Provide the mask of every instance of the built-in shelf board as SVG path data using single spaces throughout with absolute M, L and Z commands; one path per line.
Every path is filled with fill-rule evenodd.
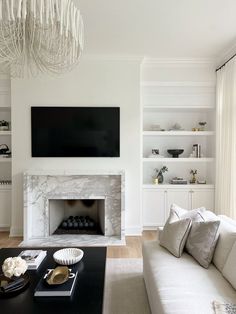
M 0 136 L 9 135 L 11 135 L 11 131 L 0 131 Z
M 11 190 L 12 189 L 12 185 L 10 184 L 0 184 L 0 191 L 3 190 Z
M 184 189 L 188 188 L 197 189 L 214 189 L 214 185 L 212 184 L 170 184 L 166 183 L 162 184 L 153 184 L 149 183 L 151 184 L 143 184 L 142 188 L 143 187 L 145 189 L 165 189 L 169 188 L 178 189 Z
M 0 106 L 0 112 L 9 111 L 10 112 L 11 111 L 11 107 L 9 106 Z
M 5 162 L 5 163 L 13 161 L 12 160 L 12 158 L 4 158 L 0 157 L 0 162 Z
M 143 106 L 144 111 L 159 111 L 172 112 L 176 110 L 176 111 L 181 112 L 190 112 L 188 111 L 194 112 L 198 112 L 202 110 L 206 111 L 210 111 L 215 110 L 215 107 L 211 106 L 198 106 L 200 107 L 192 106 L 193 107 L 189 106 L 160 106 L 147 105 Z
M 215 134 L 214 131 L 143 131 L 143 136 L 212 136 Z
M 143 162 L 152 163 L 162 162 L 177 163 L 193 163 L 191 162 L 199 163 L 214 162 L 214 158 L 143 158 Z

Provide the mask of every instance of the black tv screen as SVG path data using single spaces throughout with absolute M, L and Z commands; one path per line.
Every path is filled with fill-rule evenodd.
M 120 157 L 120 108 L 116 107 L 31 107 L 31 121 L 32 157 Z

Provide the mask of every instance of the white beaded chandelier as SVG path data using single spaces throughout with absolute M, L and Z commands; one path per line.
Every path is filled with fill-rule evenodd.
M 83 21 L 79 10 L 74 4 L 72 0 L 0 0 L 0 67 L 10 71 L 12 77 L 23 77 L 26 71 L 35 76 L 39 72 L 55 74 L 60 74 L 69 71 L 78 63 L 83 47 Z

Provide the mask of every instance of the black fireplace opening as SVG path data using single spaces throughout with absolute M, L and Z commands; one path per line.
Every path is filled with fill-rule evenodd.
M 52 220 L 50 228 L 51 230 L 51 234 L 57 235 L 68 234 L 76 234 L 99 235 L 104 235 L 105 214 L 104 203 L 105 205 L 104 199 L 85 199 L 81 200 L 50 200 L 50 219 Z

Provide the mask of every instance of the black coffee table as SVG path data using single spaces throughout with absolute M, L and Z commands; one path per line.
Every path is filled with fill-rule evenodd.
M 106 248 L 102 247 L 92 247 L 81 248 L 84 252 L 84 256 L 80 263 L 81 265 L 76 283 L 75 290 L 72 297 L 34 297 L 34 291 L 37 284 L 47 268 L 52 268 L 56 265 L 52 257 L 54 252 L 61 248 L 45 248 L 47 251 L 47 256 L 40 266 L 37 271 L 27 271 L 30 277 L 30 286 L 23 292 L 17 296 L 7 299 L 0 299 L 0 313 L 19 314 L 90 314 L 102 314 L 103 306 L 104 283 L 105 277 L 106 255 Z M 16 256 L 24 249 L 22 248 L 16 248 L 12 249 L 0 249 L 0 266 L 6 258 Z

